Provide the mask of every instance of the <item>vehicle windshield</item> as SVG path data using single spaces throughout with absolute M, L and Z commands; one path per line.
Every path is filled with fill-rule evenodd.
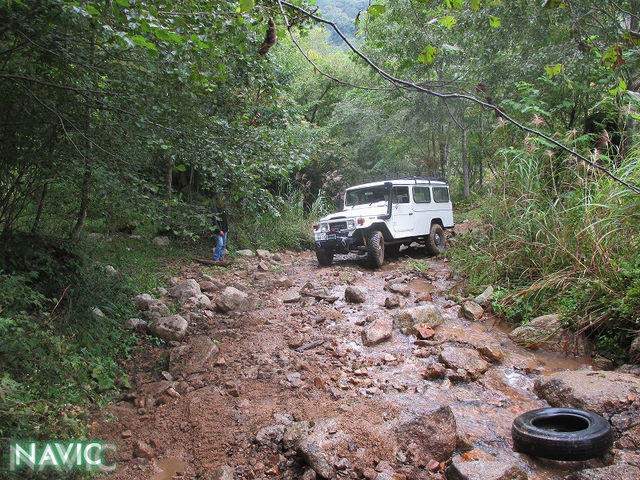
M 388 187 L 384 185 L 380 185 L 378 186 L 367 187 L 348 190 L 346 191 L 345 200 L 345 206 L 351 206 L 375 203 L 381 201 L 386 201 L 388 198 Z

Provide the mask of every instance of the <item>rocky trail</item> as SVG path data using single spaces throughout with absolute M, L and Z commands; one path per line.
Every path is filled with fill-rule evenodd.
M 640 407 L 638 368 L 626 366 L 616 371 L 597 370 L 588 357 L 571 357 L 541 349 L 534 351 L 516 345 L 490 308 L 471 301 L 460 305 L 452 295 L 457 285 L 446 260 L 426 257 L 420 250 L 410 250 L 378 271 L 366 270 L 352 256 L 337 260 L 332 268 L 318 268 L 314 254 L 257 252 L 261 255 L 243 258 L 226 268 L 189 265 L 165 289 L 133 299 L 151 325 L 150 333 L 169 341 L 157 346 L 142 320 L 131 319 L 126 326 L 139 330 L 146 345 L 127 365 L 132 385 L 131 391 L 95 415 L 91 436 L 118 444 L 116 479 L 313 479 L 317 478 L 392 479 L 627 479 L 640 478 Z M 510 430 L 514 418 L 523 412 L 551 405 L 590 409 L 605 416 L 613 426 L 616 442 L 613 450 L 603 458 L 582 462 L 556 462 L 513 452 Z

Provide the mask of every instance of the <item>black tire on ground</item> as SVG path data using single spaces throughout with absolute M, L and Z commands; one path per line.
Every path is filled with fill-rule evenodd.
M 385 245 L 385 256 L 389 258 L 394 258 L 399 256 L 400 248 L 401 244 L 387 244 L 389 245 Z
M 367 248 L 367 254 L 369 265 L 373 268 L 380 268 L 384 262 L 384 253 L 385 249 L 384 242 L 384 238 L 382 232 L 378 230 L 372 230 L 366 234 Z
M 571 408 L 543 408 L 524 413 L 514 420 L 511 432 L 515 451 L 549 459 L 568 461 L 580 461 L 601 456 L 611 448 L 613 441 L 611 428 L 607 420 L 593 412 Z
M 320 266 L 331 266 L 333 260 L 334 254 L 333 250 L 329 250 L 318 248 L 316 250 L 316 255 L 318 262 Z
M 435 256 L 443 252 L 447 245 L 447 242 L 444 230 L 442 226 L 438 224 L 434 223 L 431 227 L 429 236 L 427 237 L 426 244 L 427 249 L 430 254 Z

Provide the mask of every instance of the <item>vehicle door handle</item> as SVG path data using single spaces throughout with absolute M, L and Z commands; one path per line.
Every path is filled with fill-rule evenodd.
M 407 215 L 413 215 L 413 212 L 411 212 Z

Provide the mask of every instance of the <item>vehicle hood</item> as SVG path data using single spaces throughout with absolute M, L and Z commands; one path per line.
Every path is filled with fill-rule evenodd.
M 383 202 L 380 202 L 376 205 L 359 205 L 352 207 L 347 207 L 343 210 L 326 216 L 320 219 L 320 222 L 323 222 L 348 218 L 361 217 L 365 217 L 383 215 L 387 213 L 387 203 L 381 204 Z

